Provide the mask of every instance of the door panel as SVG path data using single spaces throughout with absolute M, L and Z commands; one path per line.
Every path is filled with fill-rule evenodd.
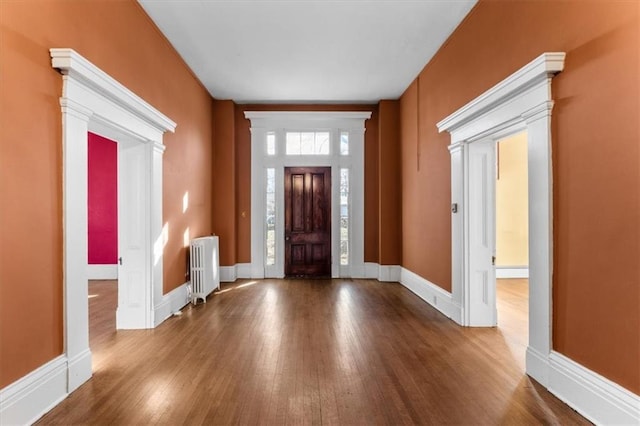
M 303 168 L 285 168 L 285 276 L 331 276 L 331 225 L 330 221 L 331 203 L 331 167 L 305 167 Z
M 493 141 L 480 141 L 469 144 L 469 239 L 470 253 L 469 326 L 495 326 L 497 322 L 495 286 L 495 268 L 493 264 L 495 241 L 495 157 L 494 152 L 495 146 Z

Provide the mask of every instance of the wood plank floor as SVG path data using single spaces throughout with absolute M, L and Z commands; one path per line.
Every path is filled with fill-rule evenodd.
M 210 296 L 207 303 L 185 308 L 181 316 L 172 317 L 154 330 L 115 331 L 111 320 L 92 314 L 91 344 L 94 355 L 94 377 L 41 419 L 40 424 L 190 424 L 242 424 L 251 425 L 324 424 L 364 425 L 379 424 L 458 424 L 462 425 L 527 424 L 585 424 L 589 423 L 525 375 L 519 362 L 515 360 L 503 330 L 460 328 L 399 284 L 362 280 L 266 280 L 239 282 L 223 286 L 222 291 Z M 91 285 L 91 307 L 103 302 L 115 308 L 115 298 L 108 296 L 108 282 L 105 292 Z

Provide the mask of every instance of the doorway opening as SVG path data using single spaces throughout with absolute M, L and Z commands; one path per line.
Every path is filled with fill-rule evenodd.
M 118 230 L 118 142 L 93 133 L 88 132 L 88 194 L 88 267 L 89 343 L 93 356 L 93 369 L 99 369 L 103 354 L 102 345 L 116 330 L 116 314 L 118 298 Z
M 497 326 L 503 335 L 506 343 L 519 366 L 524 370 L 526 349 L 528 342 L 528 314 L 529 308 L 528 285 L 528 212 L 527 131 L 496 140 L 495 219 L 495 275 L 497 318 Z
M 332 258 L 331 241 L 331 167 L 285 167 L 284 175 L 285 207 L 285 277 L 331 277 L 331 262 Z
M 87 254 L 88 217 L 87 202 L 87 133 L 91 132 L 118 142 L 119 181 L 128 183 L 118 190 L 119 256 L 123 257 L 123 264 L 118 266 L 118 307 L 116 319 L 119 328 L 154 328 L 154 309 L 162 300 L 163 229 L 162 220 L 162 155 L 164 151 L 163 134 L 167 131 L 175 131 L 176 124 L 72 49 L 53 47 L 50 51 L 53 67 L 62 74 L 63 86 L 60 101 L 62 117 L 63 211 L 63 297 L 64 355 L 66 359 L 67 392 L 72 392 L 92 376 L 92 359 L 89 344 L 89 324 Z
M 521 131 L 527 130 L 528 197 L 529 263 L 529 333 L 526 354 L 526 373 L 548 387 L 549 358 L 552 353 L 552 313 L 553 235 L 553 190 L 551 152 L 551 116 L 554 103 L 552 98 L 551 83 L 553 76 L 564 69 L 565 52 L 546 52 L 436 124 L 440 132 L 447 131 L 451 136 L 449 150 L 451 155 L 452 299 L 460 307 L 456 320 L 463 326 L 494 326 L 496 321 L 478 321 L 475 315 L 479 312 L 490 320 L 495 311 L 489 312 L 482 306 L 489 298 L 484 290 L 495 272 L 492 263 L 493 253 L 486 251 L 487 236 L 495 235 L 489 227 L 494 223 L 487 220 L 487 205 L 481 191 L 491 187 L 487 179 L 495 179 L 488 171 L 493 168 L 494 150 L 494 141 Z M 479 186 L 480 191 L 473 191 L 471 185 Z

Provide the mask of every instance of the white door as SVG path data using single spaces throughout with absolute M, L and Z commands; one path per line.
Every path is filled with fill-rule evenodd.
M 147 210 L 149 193 L 149 176 L 147 176 L 149 156 L 147 146 L 142 143 L 119 141 L 118 146 L 118 243 L 119 247 L 118 286 L 118 306 L 116 316 L 116 329 L 133 329 L 148 328 L 153 327 L 151 313 L 150 274 L 147 267 L 150 262 L 148 258 L 149 252 L 145 242 L 149 239 L 148 234 L 149 214 Z
M 469 238 L 468 301 L 468 326 L 497 326 L 497 321 L 495 279 L 495 153 L 495 142 L 491 140 L 473 142 L 468 145 L 469 172 L 468 179 L 468 234 Z

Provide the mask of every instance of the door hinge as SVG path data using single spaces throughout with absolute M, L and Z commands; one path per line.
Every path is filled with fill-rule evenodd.
M 119 265 L 122 265 L 123 264 L 122 260 L 123 261 L 122 257 L 119 257 L 118 260 Z
M 495 266 L 496 256 L 492 256 L 492 266 Z

